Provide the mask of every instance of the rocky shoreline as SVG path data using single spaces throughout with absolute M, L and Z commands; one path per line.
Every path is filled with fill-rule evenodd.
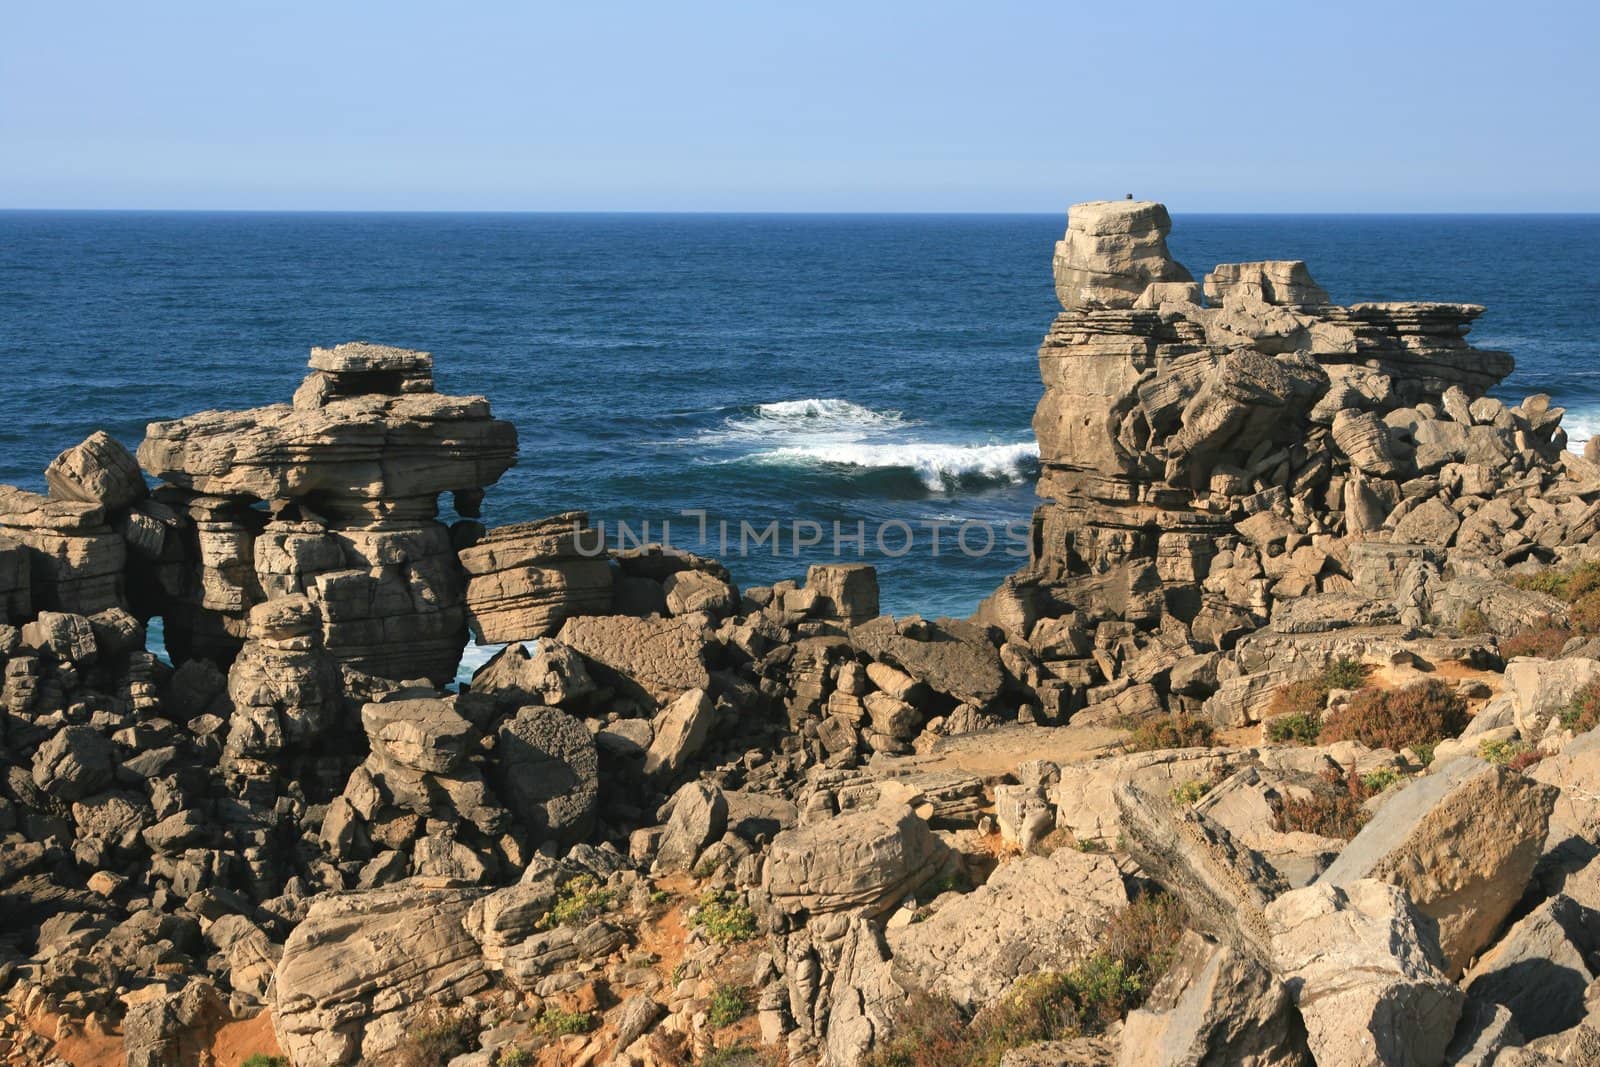
M 1513 363 L 1465 340 L 1481 306 L 1443 303 L 1331 304 L 1303 262 L 1222 263 L 1197 282 L 1165 247 L 1171 221 L 1159 203 L 1076 204 L 1054 261 L 1061 310 L 1041 346 L 1040 476 L 1029 563 L 963 620 L 882 617 L 875 571 L 864 564 L 813 565 L 802 580 L 741 590 L 722 563 L 660 548 L 595 553 L 581 512 L 485 528 L 484 495 L 517 458 L 517 433 L 480 398 L 437 394 L 429 354 L 359 342 L 317 349 L 290 403 L 152 423 L 136 456 L 103 432 L 64 452 L 46 470 L 47 496 L 0 486 L 0 914 L 0 1059 L 12 1064 L 369 1064 L 882 1067 L 937 1065 L 1515 1065 L 1600 1063 L 1600 544 L 1600 454 L 1568 452 L 1561 410 L 1541 395 L 1511 407 L 1487 395 Z M 452 683 L 469 636 L 508 646 L 458 690 Z M 147 650 L 146 623 L 160 618 L 171 667 Z

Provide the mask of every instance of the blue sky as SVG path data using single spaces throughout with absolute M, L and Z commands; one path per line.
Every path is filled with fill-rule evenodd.
M 697 3 L 338 2 L 28 2 L 7 3 L 0 38 L 0 207 L 521 210 L 1059 211 L 1071 201 L 1132 193 L 1187 211 L 1600 211 L 1600 4 L 1498 3 L 1005 2 Z

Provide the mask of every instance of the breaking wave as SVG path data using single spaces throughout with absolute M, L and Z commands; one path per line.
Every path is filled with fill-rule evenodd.
M 753 461 L 776 464 L 831 466 L 864 470 L 905 470 L 913 472 L 927 488 L 937 491 L 982 484 L 1015 484 L 1024 482 L 1037 473 L 1038 446 L 1034 443 L 967 445 L 920 442 L 905 443 L 814 445 L 783 447 L 750 456 Z

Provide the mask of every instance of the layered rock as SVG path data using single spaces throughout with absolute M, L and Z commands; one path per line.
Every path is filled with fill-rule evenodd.
M 472 632 L 481 644 L 529 640 L 554 634 L 570 616 L 609 613 L 612 602 L 613 572 L 583 512 L 569 512 L 541 520 L 491 529 L 471 547 L 460 550 L 459 559 L 468 576 L 466 598 Z
M 439 494 L 453 491 L 458 509 L 475 516 L 482 490 L 515 461 L 516 435 L 511 425 L 493 419 L 485 399 L 434 394 L 430 354 L 357 343 L 312 351 L 312 373 L 291 404 L 237 412 L 214 411 L 150 426 L 138 454 L 147 471 L 167 484 L 157 495 L 188 520 L 187 548 L 168 564 L 166 582 L 178 653 L 230 658 L 251 605 L 272 596 L 303 592 L 319 605 L 325 647 L 332 656 L 363 671 L 394 678 L 427 677 L 441 683 L 453 677 L 466 636 L 466 585 L 448 529 L 436 519 Z M 265 503 L 271 521 L 252 505 Z

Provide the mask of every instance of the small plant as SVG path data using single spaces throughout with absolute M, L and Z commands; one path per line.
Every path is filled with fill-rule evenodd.
M 1384 767 L 1371 772 L 1362 777 L 1363 789 L 1370 795 L 1377 795 L 1401 780 L 1401 774 L 1393 768 Z
M 1352 690 L 1364 687 L 1371 669 L 1359 660 L 1347 657 L 1341 657 L 1332 660 L 1325 666 L 1321 678 L 1329 690 Z
M 1511 584 L 1520 589 L 1545 593 L 1570 603 L 1575 603 L 1600 589 L 1600 562 L 1584 562 L 1570 568 L 1549 568 L 1529 574 L 1518 574 L 1511 579 Z
M 958 869 L 929 880 L 916 890 L 913 898 L 919 903 L 927 903 L 948 892 L 968 892 L 972 887 L 970 881 L 963 870 Z
M 569 1011 L 551 1005 L 542 1012 L 536 1025 L 536 1029 L 545 1036 L 555 1037 L 587 1033 L 594 1027 L 595 1019 L 590 1013 Z
M 1085 853 L 1101 853 L 1106 851 L 1106 846 L 1104 842 L 1097 838 L 1086 838 L 1075 841 L 1074 846 L 1078 851 Z
M 1319 712 L 1310 711 L 1294 712 L 1270 719 L 1266 723 L 1266 735 L 1268 740 L 1277 743 L 1289 743 L 1303 745 L 1311 745 L 1316 743 L 1322 730 L 1322 718 Z
M 714 1028 L 728 1027 L 748 1015 L 749 1007 L 747 992 L 743 988 L 728 984 L 718 985 L 712 996 L 707 1015 L 709 1024 Z
M 709 890 L 700 897 L 695 922 L 712 940 L 723 943 L 748 941 L 756 935 L 756 927 L 754 915 L 750 908 L 732 890 Z
M 524 1048 L 513 1046 L 509 1046 L 499 1051 L 494 1062 L 496 1067 L 533 1067 L 535 1060 L 533 1053 Z
M 1578 691 L 1571 700 L 1557 713 L 1562 728 L 1578 733 L 1590 731 L 1600 724 L 1600 682 L 1591 682 Z
M 1535 623 L 1500 641 L 1499 648 L 1501 656 L 1507 660 L 1522 657 L 1555 658 L 1559 657 L 1565 645 L 1574 635 L 1572 629 L 1554 620 L 1546 619 Z
M 1442 739 L 1458 735 L 1468 724 L 1466 700 L 1439 680 L 1430 679 L 1398 690 L 1366 689 L 1353 695 L 1347 703 L 1335 709 L 1323 723 L 1320 739 L 1325 743 L 1354 739 L 1371 748 L 1400 749 L 1435 743 Z
M 584 874 L 570 880 L 561 887 L 555 903 L 539 924 L 539 929 L 549 929 L 560 926 L 587 923 L 612 908 L 615 895 L 591 875 Z
M 1140 1004 L 1170 963 L 1184 926 L 1185 914 L 1174 898 L 1148 894 L 1114 916 L 1095 950 L 1068 971 L 1035 973 L 1018 980 L 1006 996 L 986 1007 L 968 1022 L 948 999 L 915 993 L 888 1033 L 893 1034 L 864 1061 L 870 1067 L 994 1067 L 1008 1050 L 1037 1041 L 1063 1039 L 1103 1029 Z
M 1329 770 L 1322 777 L 1322 782 L 1305 797 L 1293 795 L 1282 797 L 1276 807 L 1275 828 L 1282 832 L 1306 832 L 1325 837 L 1348 840 L 1355 836 L 1369 817 L 1362 807 L 1363 802 L 1381 790 L 1370 788 L 1364 778 L 1358 775 L 1353 765 L 1348 771 Z
M 284 1056 L 261 1053 L 253 1053 L 241 1062 L 241 1067 L 290 1067 L 288 1059 Z
M 1210 723 L 1193 718 L 1181 712 L 1141 722 L 1135 729 L 1126 743 L 1126 750 L 1133 753 L 1166 749 L 1210 746 L 1214 736 L 1214 729 Z
M 1531 746 L 1519 739 L 1515 740 L 1486 739 L 1480 742 L 1478 751 L 1479 757 L 1490 763 L 1505 764 L 1517 756 L 1531 750 Z
M 672 900 L 672 895 L 664 890 L 658 889 L 651 892 L 649 899 L 653 905 L 662 906 L 666 905 Z
M 1474 636 L 1489 632 L 1491 628 L 1490 623 L 1486 615 L 1479 608 L 1468 606 L 1459 613 L 1455 629 L 1461 636 Z
M 1196 803 L 1208 793 L 1211 785 L 1204 780 L 1196 779 L 1191 779 L 1173 787 L 1169 793 L 1169 801 L 1176 806 L 1191 806 Z
M 696 1062 L 695 1067 L 771 1067 L 776 1061 L 773 1053 L 756 1048 L 742 1041 L 734 1045 L 723 1048 L 713 1048 L 707 1052 Z
M 398 1067 L 436 1067 L 461 1054 L 472 1051 L 477 1042 L 478 1028 L 470 1015 L 460 1011 L 450 1011 L 433 1004 L 415 1017 L 401 1042 L 391 1054 L 390 1061 Z

